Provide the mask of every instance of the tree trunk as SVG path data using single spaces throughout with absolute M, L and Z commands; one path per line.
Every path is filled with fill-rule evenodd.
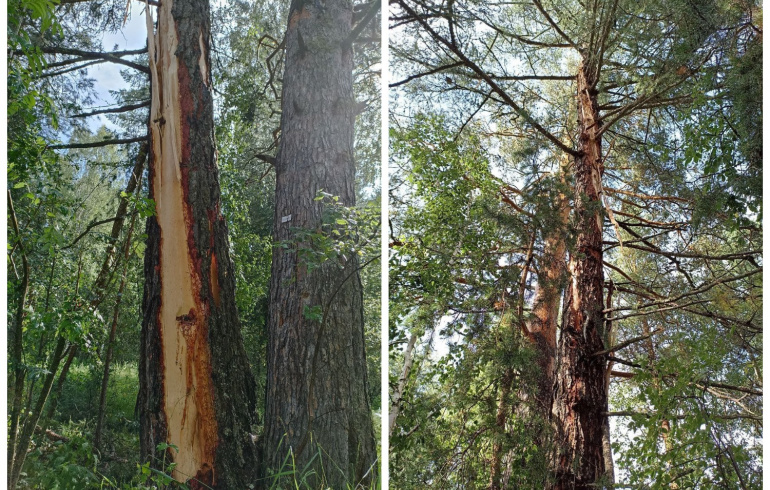
M 131 221 L 124 247 L 124 259 L 122 275 L 115 302 L 112 322 L 107 342 L 107 346 L 104 363 L 103 377 L 101 386 L 96 428 L 94 438 L 94 447 L 98 450 L 101 445 L 101 439 L 106 407 L 106 400 L 110 371 L 110 367 L 113 353 L 121 303 L 126 281 L 130 248 L 135 222 L 135 215 Z
M 553 462 L 553 482 L 549 483 L 551 489 L 587 489 L 605 474 L 602 446 L 602 437 L 607 401 L 604 383 L 605 358 L 592 355 L 603 349 L 603 326 L 602 212 L 600 191 L 602 170 L 600 126 L 596 88 L 596 71 L 582 62 L 577 76 L 579 140 L 579 156 L 574 160 L 575 197 L 574 207 L 578 232 L 575 248 L 570 254 L 569 265 L 570 282 L 567 287 L 563 312 L 562 329 L 558 347 L 558 365 L 555 383 L 553 415 L 557 433 L 555 456 Z
M 543 255 L 540 260 L 537 277 L 537 285 L 533 301 L 532 316 L 526 324 L 527 336 L 536 350 L 539 375 L 536 387 L 535 398 L 538 413 L 544 421 L 549 419 L 553 402 L 553 387 L 557 355 L 556 336 L 558 321 L 559 306 L 564 288 L 564 282 L 566 271 L 566 240 L 563 229 L 567 226 L 570 210 L 569 203 L 566 196 L 559 196 L 558 205 L 558 224 L 551 232 L 546 232 Z M 562 165 L 562 172 L 566 171 L 568 165 Z M 564 182 L 564 173 L 560 177 Z
M 34 408 L 31 413 L 27 416 L 24 422 L 22 431 L 19 435 L 14 454 L 13 463 L 9 471 L 9 489 L 15 489 L 18 482 L 31 440 L 33 434 L 42 413 L 53 383 L 62 355 L 66 342 L 65 338 L 60 336 L 51 359 L 45 379 L 44 383 Z
M 411 333 L 404 355 L 404 365 L 399 380 L 397 389 L 393 397 L 389 412 L 389 434 L 392 435 L 399 412 L 406 386 L 413 363 L 414 359 L 413 351 L 418 337 L 416 333 Z
M 504 434 L 509 409 L 508 400 L 512 386 L 514 373 L 511 368 L 505 369 L 500 382 L 500 395 L 498 401 L 498 407 L 496 415 L 496 423 L 499 434 Z M 496 440 L 493 445 L 492 460 L 490 466 L 490 477 L 489 490 L 499 490 L 503 487 L 501 483 L 502 471 L 502 458 L 503 446 L 502 441 Z
M 297 238 L 297 231 L 321 230 L 323 202 L 314 200 L 320 190 L 335 196 L 346 206 L 355 205 L 353 139 L 354 135 L 353 52 L 346 38 L 351 34 L 352 4 L 349 0 L 329 0 L 323 4 L 292 0 L 286 38 L 286 58 L 282 100 L 281 140 L 276 162 L 276 187 L 274 240 L 289 247 L 274 247 L 271 276 L 268 333 L 268 366 L 266 420 L 266 466 L 274 473 L 293 469 L 281 466 L 291 450 L 297 473 L 307 467 L 316 471 L 309 486 L 317 489 L 322 483 L 336 489 L 374 480 L 376 453 L 367 385 L 362 294 L 357 258 L 354 253 L 310 265 L 297 255 L 299 248 L 311 246 Z M 321 308 L 322 320 L 306 313 Z
M 12 396 L 8 445 L 7 469 L 8 473 L 8 487 L 13 490 L 16 481 L 12 481 L 13 467 L 18 454 L 16 450 L 18 430 L 26 371 L 22 363 L 23 343 L 23 325 L 24 311 L 29 285 L 30 268 L 21 238 L 19 227 L 14 208 L 10 190 L 7 191 L 8 208 L 11 215 L 11 220 L 19 242 L 19 248 L 22 254 L 23 267 L 21 280 L 17 294 L 18 300 L 13 323 L 10 364 L 14 374 L 14 388 Z
M 117 209 L 115 214 L 116 218 L 113 222 L 109 241 L 106 248 L 105 255 L 100 271 L 94 284 L 93 290 L 99 297 L 99 292 L 106 288 L 111 269 L 114 265 L 113 260 L 118 239 L 122 230 L 129 203 L 128 196 L 134 193 L 139 185 L 144 171 L 144 166 L 149 149 L 149 144 L 145 142 L 140 145 L 138 154 L 130 177 L 126 185 L 125 196 L 121 195 Z M 92 307 L 97 307 L 100 298 L 93 298 Z M 104 297 L 103 293 L 100 297 Z
M 128 208 L 128 195 L 133 194 L 139 185 L 143 173 L 149 147 L 148 143 L 142 143 L 129 180 L 126 185 L 125 196 L 121 195 L 110 235 L 109 241 L 105 250 L 105 256 L 96 279 L 91 289 L 92 295 L 90 302 L 90 308 L 97 308 L 105 296 L 107 286 L 115 266 L 113 260 L 115 247 L 123 227 L 125 216 Z M 57 381 L 49 397 L 48 407 L 41 426 L 45 429 L 55 413 L 60 395 L 71 365 L 79 350 L 79 345 L 71 345 L 68 350 L 67 357 Z
M 644 340 L 644 344 L 647 351 L 648 359 L 651 369 L 652 385 L 659 393 L 662 388 L 662 382 L 659 371 L 657 367 L 657 355 L 654 341 L 648 317 L 643 316 L 640 321 L 642 328 L 642 334 L 648 337 Z M 661 429 L 660 436 L 663 442 L 663 447 L 666 454 L 674 450 L 672 443 L 669 437 L 669 433 L 671 430 L 671 421 L 664 416 L 661 420 Z M 675 480 L 675 476 L 670 461 L 666 461 L 666 478 L 670 480 L 669 486 L 670 490 L 678 490 L 679 486 Z
M 256 449 L 249 431 L 255 415 L 255 385 L 244 349 L 235 302 L 235 284 L 225 221 L 220 211 L 220 192 L 214 144 L 213 100 L 210 86 L 209 25 L 209 5 L 207 0 L 164 0 L 158 10 L 158 34 L 154 34 L 148 12 L 148 41 L 152 82 L 150 163 L 149 168 L 150 196 L 156 202 L 156 215 L 148 218 L 141 344 L 139 405 L 141 432 L 140 441 L 143 460 L 160 469 L 164 461 L 177 463 L 172 476 L 179 481 L 187 481 L 192 488 L 246 488 L 255 481 Z M 156 451 L 160 443 L 176 446 L 176 450 Z

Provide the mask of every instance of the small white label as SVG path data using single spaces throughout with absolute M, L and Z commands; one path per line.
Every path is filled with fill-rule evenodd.
M 288 215 L 281 218 L 281 223 L 285 223 L 291 221 L 292 215 Z

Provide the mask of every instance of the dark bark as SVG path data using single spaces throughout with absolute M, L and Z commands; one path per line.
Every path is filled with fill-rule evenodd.
M 22 256 L 23 267 L 21 280 L 17 293 L 18 297 L 16 311 L 14 318 L 12 334 L 10 366 L 14 374 L 14 387 L 12 397 L 9 432 L 7 469 L 8 473 L 8 485 L 11 490 L 15 487 L 15 482 L 12 481 L 13 469 L 17 454 L 23 454 L 16 451 L 17 438 L 26 371 L 22 363 L 22 357 L 23 345 L 22 340 L 24 311 L 29 285 L 30 269 L 25 250 L 21 240 L 19 227 L 14 208 L 10 190 L 7 191 L 8 208 L 11 215 L 12 224 L 16 234 Z
M 605 474 L 602 446 L 602 436 L 607 405 L 607 396 L 604 384 L 606 361 L 604 357 L 592 355 L 603 349 L 604 307 L 603 294 L 601 177 L 603 171 L 602 162 L 595 70 L 581 63 L 577 77 L 579 141 L 578 155 L 574 160 L 575 199 L 574 210 L 577 233 L 575 249 L 570 252 L 569 268 L 570 282 L 567 287 L 564 303 L 561 335 L 559 340 L 557 357 L 559 363 L 555 381 L 553 415 L 557 439 L 552 471 L 554 479 L 549 488 L 561 490 L 572 489 L 587 489 Z
M 376 453 L 367 387 L 363 324 L 362 288 L 358 272 L 358 259 L 353 255 L 330 259 L 313 268 L 298 257 L 297 249 L 309 244 L 295 242 L 296 230 L 317 230 L 322 224 L 322 203 L 314 199 L 320 189 L 335 196 L 346 206 L 355 205 L 353 145 L 354 124 L 353 53 L 345 41 L 351 33 L 352 3 L 348 0 L 327 1 L 324 5 L 294 0 L 291 5 L 286 36 L 286 58 L 282 102 L 281 141 L 276 161 L 276 203 L 274 237 L 277 242 L 292 243 L 288 248 L 275 247 L 273 255 L 269 320 L 266 425 L 266 467 L 274 473 L 279 471 L 289 451 L 293 452 L 296 471 L 301 471 L 310 462 L 316 473 L 309 486 L 315 488 L 324 483 L 334 489 L 376 478 Z M 322 307 L 322 320 L 306 318 L 306 308 Z
M 66 353 L 66 359 L 63 366 L 56 383 L 49 397 L 48 406 L 41 425 L 44 429 L 48 424 L 55 414 L 59 399 L 71 365 L 79 350 L 77 345 L 70 345 L 70 346 Z
M 158 469 L 164 461 L 177 463 L 172 476 L 194 488 L 246 488 L 256 480 L 257 451 L 250 432 L 255 416 L 255 385 L 245 352 L 235 303 L 233 266 L 229 255 L 228 230 L 220 209 L 220 192 L 214 142 L 213 104 L 210 77 L 210 8 L 207 0 L 167 0 L 159 7 L 157 35 L 147 19 L 152 82 L 150 174 L 150 195 L 156 202 L 156 216 L 148 218 L 140 363 L 140 390 L 139 397 L 141 457 Z M 164 454 L 156 449 L 159 442 L 177 446 Z

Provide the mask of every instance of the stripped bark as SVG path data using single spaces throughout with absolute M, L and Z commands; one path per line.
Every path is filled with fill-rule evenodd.
M 600 134 L 601 126 L 598 110 L 595 69 L 583 61 L 578 68 L 577 87 L 579 138 L 578 156 L 574 160 L 575 197 L 574 206 L 577 234 L 575 250 L 570 252 L 569 266 L 570 282 L 567 287 L 563 310 L 562 329 L 558 347 L 559 364 L 555 381 L 553 415 L 557 436 L 552 472 L 553 479 L 548 488 L 556 490 L 587 489 L 605 474 L 605 467 L 602 446 L 602 437 L 607 400 L 604 383 L 606 360 L 601 356 L 591 355 L 603 349 L 604 309 L 603 295 L 601 178 L 603 171 Z
M 257 454 L 250 432 L 255 414 L 255 386 L 244 348 L 235 303 L 233 266 L 229 254 L 227 225 L 220 211 L 220 192 L 214 144 L 213 104 L 210 73 L 210 8 L 207 0 L 167 0 L 159 7 L 157 33 L 153 32 L 152 21 L 147 13 L 151 81 L 150 161 L 149 170 L 150 196 L 156 202 L 156 215 L 148 218 L 140 366 L 140 390 L 138 403 L 140 414 L 142 459 L 158 469 L 164 461 L 176 463 L 172 476 L 194 488 L 246 488 L 255 481 Z M 163 453 L 156 449 L 161 442 L 177 447 Z
M 297 230 L 321 230 L 323 203 L 315 200 L 319 189 L 337 197 L 344 206 L 355 205 L 355 171 L 353 147 L 355 108 L 353 88 L 353 52 L 347 40 L 352 31 L 352 2 L 348 0 L 328 0 L 324 4 L 295 0 L 291 4 L 286 35 L 286 56 L 282 100 L 281 140 L 276 160 L 276 186 L 274 240 L 289 247 L 274 247 L 272 263 L 268 328 L 267 392 L 265 441 L 266 469 L 274 474 L 292 469 L 281 465 L 291 451 L 296 470 L 307 468 L 315 471 L 308 484 L 315 489 L 324 484 L 333 488 L 346 488 L 362 482 L 365 486 L 376 478 L 376 452 L 367 386 L 362 291 L 356 254 L 348 254 L 310 267 L 299 257 L 298 249 L 312 245 L 298 242 Z M 309 308 L 322 308 L 322 320 L 305 317 Z

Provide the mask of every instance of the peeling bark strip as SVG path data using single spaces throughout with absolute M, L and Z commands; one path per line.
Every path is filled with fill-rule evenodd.
M 602 173 L 600 126 L 597 98 L 595 71 L 581 62 L 577 76 L 579 140 L 579 155 L 574 159 L 575 199 L 574 209 L 579 232 L 575 249 L 570 254 L 569 266 L 570 280 L 565 296 L 561 334 L 558 349 L 559 366 L 555 382 L 553 416 L 557 433 L 557 446 L 553 465 L 554 481 L 549 488 L 561 490 L 574 489 L 587 489 L 605 473 L 602 448 L 603 414 L 607 409 L 607 395 L 604 388 L 605 358 L 591 355 L 603 349 L 603 307 L 602 224 L 600 185 Z
M 353 487 L 362 479 L 371 480 L 376 474 L 376 453 L 367 385 L 363 327 L 362 290 L 356 256 L 329 260 L 312 269 L 299 260 L 296 250 L 309 244 L 297 244 L 289 248 L 275 247 L 273 252 L 268 329 L 268 361 L 265 462 L 270 475 L 294 469 L 281 466 L 288 453 L 293 452 L 295 470 L 300 471 L 310 462 L 315 474 L 308 486 L 319 489 L 322 483 L 334 489 Z M 345 43 L 352 30 L 352 2 L 348 0 L 328 0 L 321 4 L 304 0 L 292 0 L 286 37 L 286 57 L 282 101 L 281 141 L 276 160 L 276 188 L 274 238 L 277 242 L 292 242 L 295 229 L 318 229 L 322 221 L 322 204 L 314 199 L 320 189 L 340 198 L 340 202 L 347 206 L 355 205 L 353 144 L 354 130 L 353 55 L 351 47 Z M 321 306 L 323 317 L 321 321 L 305 318 L 304 310 Z
M 209 84 L 209 6 L 207 0 L 165 0 L 158 10 L 157 33 L 153 34 L 152 18 L 147 17 L 152 92 L 150 118 L 151 147 L 150 160 L 150 196 L 156 202 L 156 216 L 148 218 L 140 378 L 141 457 L 162 470 L 165 455 L 155 450 L 159 443 L 174 445 L 179 450 L 168 450 L 164 461 L 177 463 L 172 476 L 194 488 L 245 488 L 255 480 L 256 451 L 249 433 L 254 414 L 255 388 L 243 346 L 234 299 L 234 280 L 228 250 L 226 225 L 219 211 L 220 193 L 214 146 L 213 104 Z

